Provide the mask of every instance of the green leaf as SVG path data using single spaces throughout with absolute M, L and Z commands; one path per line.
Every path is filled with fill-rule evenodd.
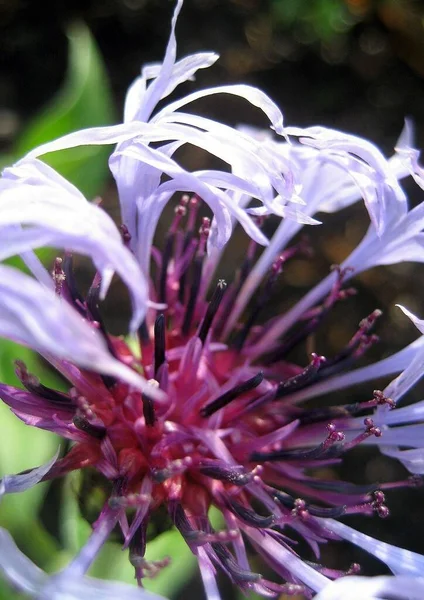
M 19 157 L 25 154 L 34 147 L 78 129 L 109 124 L 115 121 L 111 91 L 103 61 L 95 42 L 87 27 L 80 22 L 72 25 L 68 30 L 69 46 L 69 63 L 67 76 L 62 89 L 53 100 L 34 120 L 24 131 L 18 140 L 15 149 L 15 155 Z M 89 199 L 99 193 L 108 176 L 107 158 L 110 153 L 110 147 L 88 147 L 76 148 L 47 155 L 45 160 L 78 187 Z

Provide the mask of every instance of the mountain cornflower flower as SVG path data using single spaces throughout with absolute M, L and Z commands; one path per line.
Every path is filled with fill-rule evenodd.
M 193 93 L 156 111 L 156 104 L 218 57 L 206 52 L 176 61 L 175 25 L 183 1 L 177 2 L 164 63 L 146 66 L 127 92 L 124 124 L 75 132 L 35 149 L 3 174 L 0 184 L 0 258 L 21 254 L 32 275 L 0 265 L 0 334 L 36 349 L 68 382 L 66 392 L 48 388 L 18 360 L 15 371 L 24 388 L 0 384 L 0 397 L 25 424 L 54 432 L 72 443 L 64 456 L 27 472 L 2 478 L 0 494 L 21 492 L 41 481 L 63 476 L 77 469 L 96 471 L 108 496 L 94 524 L 90 539 L 67 568 L 49 578 L 19 551 L 7 532 L 0 530 L 0 569 L 17 588 L 38 598 L 155 598 L 145 590 L 88 579 L 85 574 L 113 530 L 119 529 L 138 583 L 167 565 L 167 559 L 151 564 L 145 558 L 149 524 L 162 516 L 163 507 L 198 560 L 207 600 L 220 599 L 215 574 L 222 570 L 239 589 L 269 597 L 300 594 L 325 600 L 349 593 L 356 598 L 424 598 L 424 557 L 364 535 L 343 523 L 351 514 L 387 518 L 386 489 L 420 484 L 424 469 L 423 402 L 399 409 L 397 403 L 422 374 L 424 336 L 389 358 L 355 370 L 355 363 L 378 340 L 372 330 L 381 313 L 377 309 L 361 321 L 355 334 L 335 356 L 312 354 L 307 365 L 291 362 L 289 353 L 320 327 L 335 304 L 348 299 L 355 291 L 345 285 L 352 276 L 376 265 L 422 260 L 423 203 L 410 211 L 399 180 L 410 173 L 423 184 L 409 124 L 398 142 L 396 154 L 388 161 L 370 141 L 325 128 L 284 128 L 281 112 L 265 94 L 248 86 L 222 86 Z M 267 307 L 286 262 L 310 249 L 305 241 L 291 241 L 305 223 L 313 226 L 315 213 L 336 211 L 363 198 L 371 218 L 368 233 L 351 255 L 284 315 L 267 321 Z M 97 203 L 89 203 L 76 188 L 38 158 L 49 152 L 84 144 L 117 144 L 109 159 L 120 197 L 122 221 L 119 229 Z M 348 482 L 321 479 L 319 469 L 339 463 L 345 454 L 358 445 L 374 444 L 403 462 L 413 475 L 393 484 L 358 486 Z M 237 129 L 179 109 L 200 97 L 217 93 L 236 94 L 263 110 L 279 139 L 245 128 Z M 357 578 L 358 564 L 339 572 L 320 563 L 320 545 L 346 539 L 383 561 L 395 577 Z M 115 271 L 127 286 L 132 299 L 131 340 L 108 333 L 100 306 Z M 332 406 L 303 407 L 302 401 L 382 376 L 398 375 L 384 391 L 372 391 L 363 401 Z M 245 256 L 230 282 L 219 276 L 222 249 L 238 220 L 248 236 Z M 184 143 L 199 147 L 227 162 L 228 170 L 187 171 L 173 156 Z M 85 297 L 78 289 L 73 271 L 73 252 L 90 256 L 97 271 Z M 159 250 L 151 245 L 163 208 L 175 193 L 179 194 L 173 220 Z M 49 274 L 32 251 L 42 245 L 65 249 Z M 251 569 L 246 542 L 276 574 L 272 581 Z M 291 535 L 304 539 L 316 557 L 314 562 L 301 559 Z M 270 241 L 261 230 L 265 219 L 282 219 Z M 222 530 L 215 531 L 208 517 L 212 506 L 222 513 Z M 422 334 L 424 322 L 403 308 Z M 199 216 L 202 203 L 209 205 L 212 218 Z

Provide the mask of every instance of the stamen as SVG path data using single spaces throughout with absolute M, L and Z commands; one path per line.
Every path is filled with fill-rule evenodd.
M 369 437 L 374 435 L 376 437 L 382 437 L 382 432 L 380 428 L 375 426 L 373 420 L 368 417 L 364 419 L 364 424 L 366 428 L 364 432 L 359 435 L 349 442 L 343 445 L 343 452 L 351 449 L 359 444 Z
M 158 292 L 159 303 L 166 303 L 167 289 L 167 282 L 168 268 L 170 260 L 172 255 L 175 237 L 175 233 L 168 233 L 166 236 L 165 246 L 162 255 L 162 265 L 159 279 Z
M 206 531 L 195 529 L 191 524 L 183 508 L 179 502 L 173 502 L 170 506 L 170 511 L 171 517 L 175 525 L 189 545 L 201 546 L 210 543 L 225 543 L 234 541 L 239 535 L 238 530 L 232 529 L 215 532 L 208 523 L 210 531 Z
M 192 281 L 189 299 L 186 308 L 183 321 L 182 330 L 182 334 L 186 337 L 189 333 L 196 306 L 198 294 L 200 289 L 201 279 L 207 239 L 210 232 L 210 221 L 208 218 L 204 218 L 199 233 L 200 237 L 199 244 L 196 256 L 194 260 Z
M 214 327 L 216 337 L 219 338 L 221 335 L 226 322 L 226 316 L 231 313 L 236 299 L 252 267 L 253 262 L 256 249 L 258 245 L 257 241 L 250 239 L 246 255 L 243 260 L 241 267 L 237 270 L 234 282 L 230 286 L 227 292 L 222 311 L 218 318 L 216 320 Z M 265 219 L 261 217 L 257 219 L 258 226 Z
M 327 481 L 316 479 L 308 479 L 308 486 L 314 489 L 325 491 L 346 496 L 362 496 L 371 493 L 375 488 L 375 484 L 360 485 L 342 481 Z
M 123 509 L 132 508 L 137 508 L 141 506 L 145 506 L 147 502 L 150 503 L 152 499 L 150 495 L 146 494 L 131 494 L 123 495 L 115 494 L 110 497 L 108 504 L 112 509 L 125 508 Z
M 343 269 L 337 266 L 333 266 L 331 270 L 337 270 L 338 277 L 329 294 L 322 304 L 309 311 L 301 319 L 308 321 L 301 329 L 286 337 L 278 348 L 272 352 L 268 354 L 264 360 L 265 364 L 272 364 L 284 358 L 286 354 L 310 335 L 317 329 L 336 302 L 342 301 L 356 294 L 356 290 L 353 288 L 341 289 L 348 272 L 353 270 L 349 268 Z
M 358 358 L 363 355 L 366 349 L 378 340 L 378 336 L 368 336 L 370 330 L 374 325 L 376 321 L 382 314 L 382 310 L 376 309 L 369 315 L 359 323 L 359 327 L 357 331 L 343 350 L 332 359 L 327 361 L 326 365 L 324 366 L 320 375 L 322 377 L 328 377 L 346 367 L 350 365 L 352 358 Z
M 262 309 L 268 304 L 272 290 L 282 269 L 283 265 L 289 256 L 283 253 L 273 262 L 267 279 L 256 301 L 255 302 L 243 328 L 236 338 L 234 344 L 236 349 L 240 351 L 246 341 L 248 336 Z
M 62 267 L 63 260 L 59 257 L 56 257 L 54 263 L 52 274 L 53 279 L 55 284 L 55 293 L 60 297 L 62 293 L 62 287 L 65 281 L 66 277 Z
M 302 499 L 298 498 L 294 501 L 294 505 L 292 511 L 292 516 L 297 518 L 304 519 L 308 518 L 309 514 L 309 512 L 306 506 L 306 502 Z
M 373 393 L 374 399 L 369 401 L 353 403 L 346 405 L 313 409 L 301 409 L 299 412 L 297 409 L 294 415 L 303 425 L 315 423 L 322 421 L 327 421 L 330 419 L 334 419 L 348 417 L 352 416 L 380 405 L 387 405 L 391 409 L 395 408 L 395 403 L 392 399 L 387 397 L 379 390 L 375 390 Z
M 200 413 L 202 417 L 209 417 L 218 410 L 226 406 L 241 395 L 254 389 L 260 385 L 264 378 L 263 372 L 262 371 L 248 380 L 235 386 L 216 399 L 211 402 L 201 409 Z
M 160 303 L 166 303 L 167 293 L 167 285 L 168 269 L 174 248 L 175 236 L 182 218 L 186 215 L 186 209 L 183 204 L 179 204 L 175 209 L 175 215 L 165 239 L 165 246 L 162 255 L 162 265 L 159 280 L 158 288 L 159 292 L 158 295 Z
M 193 239 L 193 233 L 198 210 L 200 204 L 198 199 L 195 195 L 190 199 L 188 195 L 184 195 L 181 200 L 181 201 L 186 207 L 188 203 L 188 220 L 183 245 L 183 255 L 187 251 Z M 180 277 L 178 295 L 178 300 L 183 306 L 185 302 L 185 292 L 187 277 L 187 271 L 185 270 Z
M 261 580 L 260 582 L 252 585 L 252 590 L 259 594 L 264 595 L 265 590 L 267 597 L 270 593 L 275 598 L 277 593 L 279 598 L 284 598 L 287 596 L 299 596 L 305 594 L 305 586 L 298 584 L 291 583 L 279 584 L 272 582 L 268 580 Z
M 232 498 L 228 497 L 229 498 L 224 497 L 223 499 L 225 503 L 234 515 L 239 519 L 249 525 L 254 527 L 261 528 L 267 528 L 271 526 L 274 522 L 274 515 L 263 516 L 255 512 L 253 509 L 246 507 Z
M 159 369 L 166 360 L 165 355 L 165 346 L 166 342 L 165 335 L 165 318 L 163 314 L 160 314 L 156 319 L 154 327 L 154 370 L 155 378 L 157 378 L 157 374 Z
M 143 570 L 145 561 L 144 557 L 146 549 L 147 527 L 144 522 L 141 526 L 136 529 L 129 545 L 129 560 L 135 570 L 135 577 L 136 577 L 138 586 L 142 587 L 142 579 L 144 575 Z
M 15 360 L 15 373 L 27 390 L 42 397 L 43 398 L 52 402 L 56 402 L 62 404 L 72 402 L 71 398 L 67 395 L 59 391 L 52 389 L 41 384 L 37 377 L 29 373 L 24 362 L 20 360 Z
M 275 399 L 279 399 L 300 389 L 313 381 L 322 365 L 325 363 L 326 359 L 324 356 L 320 356 L 312 352 L 312 361 L 301 373 L 284 381 L 279 383 L 275 395 Z
M 219 280 L 207 309 L 206 314 L 201 324 L 198 336 L 202 342 L 204 344 L 212 324 L 212 322 L 218 310 L 224 295 L 227 285 L 225 280 Z
M 73 419 L 73 423 L 77 429 L 86 433 L 92 437 L 101 440 L 106 436 L 107 431 L 105 427 L 91 424 L 88 420 L 83 417 L 79 415 L 75 415 Z
M 154 400 L 145 391 L 142 393 L 143 411 L 143 415 L 147 426 L 154 426 L 156 420 L 154 404 Z M 149 383 L 154 387 L 158 387 L 158 382 L 155 380 L 149 380 Z
M 408 477 L 404 480 L 396 481 L 398 482 L 388 482 L 383 484 L 379 484 L 380 489 L 384 490 L 408 487 L 419 487 L 423 486 L 424 482 L 424 476 L 416 474 Z
M 150 349 L 150 338 L 149 333 L 145 319 L 141 324 L 137 331 L 138 341 L 139 339 L 140 348 L 143 349 L 143 355 L 145 351 Z
M 85 303 L 89 314 L 92 320 L 98 323 L 98 329 L 103 336 L 109 351 L 114 357 L 118 359 L 115 349 L 108 334 L 101 315 L 100 313 L 99 304 L 101 281 L 101 275 L 97 272 L 89 289 Z M 115 377 L 101 374 L 100 377 L 107 388 L 110 389 L 114 387 L 117 381 Z
M 351 506 L 347 506 L 345 514 L 368 514 L 371 512 L 376 512 L 380 518 L 386 518 L 389 516 L 390 512 L 387 506 L 384 504 L 385 500 L 385 496 L 381 489 L 373 492 L 372 496 L 372 500 L 359 505 Z
M 152 476 L 153 480 L 157 483 L 161 483 L 174 476 L 178 474 L 184 473 L 187 469 L 191 467 L 193 463 L 192 457 L 188 456 L 181 459 L 177 459 L 171 462 L 166 468 L 158 469 L 151 469 Z
M 125 246 L 128 247 L 131 240 L 131 235 L 129 232 L 128 228 L 125 224 L 121 224 L 119 228 L 121 233 L 122 240 Z
M 327 424 L 328 435 L 325 441 L 315 448 L 311 449 L 285 449 L 269 452 L 256 452 L 252 453 L 250 460 L 254 462 L 259 461 L 274 461 L 283 459 L 294 460 L 310 460 L 321 459 L 327 456 L 330 449 L 332 450 L 331 455 L 337 454 L 337 448 L 332 448 L 335 444 L 339 445 L 339 443 L 343 441 L 345 437 L 343 433 L 336 430 L 336 426 L 332 423 Z
M 135 575 L 139 587 L 142 587 L 142 579 L 145 577 L 153 578 L 165 567 L 171 563 L 171 558 L 167 556 L 160 560 L 148 561 L 144 557 L 146 549 L 147 525 L 144 521 L 139 528 L 135 532 L 129 544 L 129 559 L 135 570 Z
M 209 460 L 205 460 L 200 463 L 199 468 L 200 473 L 214 479 L 227 482 L 237 486 L 244 486 L 251 482 L 252 478 L 252 473 L 247 471 L 243 465 L 228 466 L 219 461 Z
M 243 587 L 247 584 L 255 582 L 261 579 L 261 575 L 244 569 L 238 564 L 233 556 L 227 548 L 223 544 L 217 543 L 211 543 L 212 548 L 223 567 L 229 574 L 237 584 Z
M 327 568 L 319 564 L 309 561 L 305 561 L 306 565 L 307 564 L 322 574 L 332 579 L 336 579 L 340 577 L 344 577 L 350 575 L 358 575 L 361 571 L 361 566 L 357 563 L 352 563 L 348 570 L 346 571 L 339 570 Z
M 100 294 L 101 276 L 97 272 L 90 287 L 86 299 L 86 304 L 91 316 L 93 320 L 98 322 L 102 328 L 103 325 L 102 320 L 99 309 L 99 300 Z
M 316 505 L 304 503 L 303 508 L 312 516 L 327 518 L 338 518 L 345 514 L 346 510 L 346 506 L 345 505 L 333 507 L 321 507 Z M 288 494 L 277 490 L 272 491 L 273 498 L 284 506 L 290 509 L 294 509 L 297 505 L 298 508 L 300 499 L 295 499 Z
M 85 317 L 84 303 L 84 299 L 80 293 L 77 287 L 75 280 L 73 269 L 73 258 L 71 253 L 65 251 L 64 259 L 62 265 L 65 276 L 65 281 L 66 289 L 75 308 Z

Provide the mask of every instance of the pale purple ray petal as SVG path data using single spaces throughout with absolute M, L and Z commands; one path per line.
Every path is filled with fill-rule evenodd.
M 392 168 L 390 160 L 386 160 L 370 142 L 364 141 L 365 149 L 369 145 L 371 154 L 376 154 L 375 165 L 383 169 L 383 173 L 377 173 L 366 164 L 345 151 L 336 153 L 323 149 L 304 146 L 298 143 L 278 143 L 262 137 L 262 144 L 277 154 L 283 155 L 289 160 L 294 179 L 300 187 L 299 194 L 306 204 L 302 212 L 312 216 L 318 211 L 333 212 L 341 209 L 364 197 L 370 210 L 379 213 L 387 230 L 380 240 L 373 226 L 359 247 L 362 252 L 356 251 L 345 261 L 345 265 L 353 266 L 360 272 L 376 264 L 390 264 L 407 260 L 423 260 L 421 251 L 422 241 L 416 230 L 418 214 L 413 214 L 406 221 L 407 210 L 405 194 L 395 180 L 407 174 L 405 167 L 399 168 Z M 268 246 L 250 272 L 238 296 L 237 302 L 226 325 L 225 334 L 230 331 L 276 256 L 300 229 L 300 223 L 283 221 L 279 226 Z M 302 306 L 298 305 L 293 312 L 284 316 L 278 325 L 282 326 L 298 318 Z M 308 295 L 307 301 L 315 297 L 315 292 L 326 294 L 332 279 L 326 278 L 325 285 L 321 285 Z M 415 225 L 416 236 L 412 239 L 412 221 Z M 401 243 L 393 242 L 402 236 Z M 351 136 L 361 144 L 363 140 Z M 385 182 L 389 176 L 389 183 Z M 405 134 L 407 140 L 409 134 Z
M 61 300 L 51 291 L 27 275 L 11 267 L 0 265 L 0 334 L 32 348 L 47 356 L 50 354 L 60 359 L 68 360 L 82 367 L 117 377 L 143 391 L 148 384 L 145 379 L 117 360 L 109 354 L 106 343 L 100 333 L 86 322 L 69 304 Z M 156 394 L 155 390 L 149 386 L 149 393 Z
M 61 577 L 65 577 L 70 580 L 79 578 L 87 572 L 109 537 L 112 531 L 119 520 L 121 510 L 112 508 L 106 504 L 103 509 L 89 538 L 77 555 L 61 574 Z
M 391 169 L 387 160 L 376 146 L 367 140 L 362 138 L 334 130 L 321 127 L 298 128 L 290 127 L 286 129 L 288 135 L 299 137 L 301 143 L 317 148 L 329 150 L 339 155 L 348 153 L 352 167 L 352 158 L 361 168 L 365 162 L 371 169 L 377 186 L 381 185 L 394 192 L 397 201 L 402 205 L 406 205 L 406 199 Z M 384 231 L 386 223 L 386 217 L 383 205 L 369 206 L 371 218 L 375 223 L 377 230 L 380 234 Z
M 46 585 L 42 588 L 37 596 L 37 600 L 125 600 L 166 600 L 165 598 L 156 594 L 135 586 L 117 582 L 107 581 L 86 577 L 79 579 L 64 577 L 61 574 L 56 576 L 51 577 Z
M 359 600 L 376 600 L 389 597 L 398 600 L 421 600 L 424 596 L 424 577 L 420 578 L 414 578 L 402 576 L 384 576 L 374 577 L 348 576 L 336 580 L 328 585 L 316 596 L 314 600 Z
M 318 591 L 324 588 L 328 584 L 330 580 L 319 572 L 315 570 L 287 548 L 279 543 L 269 535 L 265 535 L 259 530 L 243 525 L 242 529 L 253 541 L 257 543 L 259 548 L 266 554 L 272 557 L 274 561 L 278 561 L 295 577 L 314 591 Z
M 173 181 L 162 184 L 165 191 L 166 187 L 173 187 L 175 191 L 179 190 L 195 192 L 209 205 L 216 218 L 221 220 L 223 227 L 219 227 L 217 231 L 217 239 L 212 242 L 219 247 L 225 244 L 231 233 L 231 221 L 228 215 L 233 214 L 239 220 L 243 227 L 249 227 L 249 234 L 255 230 L 262 241 L 264 236 L 244 211 L 232 203 L 230 198 L 224 193 L 216 188 L 209 187 L 198 179 L 191 173 L 186 171 L 170 158 L 165 156 L 157 150 L 141 144 L 135 145 L 134 144 L 116 153 L 112 160 L 117 160 L 121 156 L 127 156 L 147 163 L 161 170 L 174 179 Z
M 162 91 L 161 100 L 173 92 L 175 88 L 182 83 L 189 80 L 193 80 L 196 72 L 200 69 L 207 68 L 214 64 L 219 57 L 218 54 L 211 52 L 204 52 L 188 56 L 176 62 L 173 66 L 172 71 L 168 78 L 167 85 Z M 162 63 L 156 63 L 143 66 L 141 75 L 133 82 L 128 90 L 125 101 L 124 114 L 124 122 L 136 120 L 142 120 L 143 105 L 146 89 L 147 80 L 156 78 L 159 74 L 162 67 Z
M 383 435 L 379 438 L 371 436 L 362 442 L 367 445 L 388 446 L 402 446 L 420 448 L 423 446 L 424 432 L 424 424 L 409 424 L 404 426 L 392 427 L 383 428 Z M 378 416 L 374 419 L 378 424 Z M 363 430 L 363 426 L 362 424 L 361 430 Z
M 76 147 L 87 145 L 104 145 L 115 144 L 136 138 L 142 135 L 150 129 L 150 125 L 139 121 L 132 121 L 127 123 L 110 126 L 93 127 L 76 131 L 41 145 L 35 148 L 28 153 L 24 158 L 36 158 L 49 153 Z
M 21 253 L 21 258 L 29 270 L 34 276 L 39 281 L 48 288 L 53 289 L 55 285 L 51 275 L 35 253 L 33 250 L 26 250 Z M 1 244 L 7 248 L 8 244 L 5 240 L 13 240 L 18 237 L 25 237 L 26 234 L 20 225 L 13 225 L 1 227 L 0 252 L 1 255 Z M 11 256 L 19 253 L 19 251 L 11 250 L 6 249 L 4 254 L 7 256 Z M 26 244 L 17 244 L 21 247 L 26 248 Z
M 36 595 L 41 587 L 47 580 L 46 574 L 33 563 L 18 549 L 9 533 L 4 529 L 0 527 L 0 570 L 6 580 L 19 590 L 30 595 Z
M 406 198 L 389 163 L 375 145 L 362 138 L 322 127 L 311 127 L 306 129 L 296 128 L 288 128 L 287 132 L 300 138 L 300 142 L 324 150 L 333 154 L 333 160 L 348 165 L 349 173 L 361 187 L 371 218 L 379 235 L 383 232 L 387 224 L 387 209 L 389 205 L 393 207 L 397 204 L 396 210 L 404 211 L 406 206 Z M 373 198 L 373 188 L 375 194 Z
M 14 475 L 5 475 L 0 481 L 0 498 L 5 494 L 22 492 L 32 487 L 38 483 L 51 468 L 57 459 L 59 454 L 59 448 L 55 455 L 46 463 L 38 467 L 31 469 L 27 472 Z
M 224 93 L 240 97 L 261 110 L 268 118 L 274 131 L 280 135 L 285 135 L 285 131 L 283 125 L 283 116 L 277 105 L 263 92 L 256 87 L 240 84 L 236 84 L 203 89 L 193 93 L 166 106 L 153 117 L 152 121 L 157 122 L 164 116 L 176 111 L 182 107 L 198 99 L 215 94 Z
M 424 333 L 424 320 L 420 319 L 405 307 L 399 304 L 397 305 L 402 311 L 412 322 L 421 333 Z
M 424 571 L 424 556 L 375 539 L 352 528 L 336 520 L 318 518 L 317 520 L 328 530 L 371 554 L 383 562 L 390 568 L 392 572 L 398 575 L 406 575 L 410 576 L 421 577 Z
M 164 600 L 162 597 L 142 589 L 121 583 L 105 581 L 87 577 L 76 578 L 68 575 L 66 571 L 49 577 L 19 550 L 9 533 L 5 529 L 0 529 L 0 570 L 6 580 L 18 590 L 38 600 L 91 600 L 120 600 L 124 598 L 128 600 Z
M 421 250 L 422 237 L 421 230 L 424 226 L 424 202 L 402 216 L 395 212 L 395 217 L 390 219 L 386 228 L 380 237 L 376 233 L 375 228 L 371 225 L 361 242 L 343 262 L 340 268 L 347 268 L 352 269 L 346 273 L 345 281 L 354 276 L 374 266 L 388 264 L 396 264 L 407 260 L 424 261 L 424 256 Z M 261 353 L 280 336 L 286 332 L 303 314 L 322 299 L 330 290 L 336 278 L 336 273 L 332 272 L 307 293 L 293 308 L 276 320 L 271 328 L 255 345 L 253 356 L 257 356 Z M 229 332 L 259 283 L 270 263 L 270 248 L 278 248 L 277 241 L 280 237 L 286 239 L 292 235 L 292 229 L 298 226 L 294 221 L 284 221 L 274 235 L 267 249 L 256 263 L 245 283 L 239 295 L 234 308 L 227 322 L 225 334 Z
M 407 155 L 409 150 L 414 147 L 415 129 L 411 119 L 406 118 L 404 124 L 402 131 L 395 145 L 395 153 L 389 160 L 390 167 L 398 179 L 402 178 L 411 174 L 411 171 L 409 161 L 405 159 L 405 150 Z
M 400 448 L 385 446 L 380 446 L 380 451 L 384 454 L 401 462 L 403 465 L 410 473 L 422 475 L 424 474 L 424 448 L 417 448 L 406 450 L 401 450 Z
M 169 79 L 172 73 L 176 58 L 176 50 L 177 46 L 176 42 L 175 31 L 176 23 L 183 4 L 183 0 L 177 0 L 171 23 L 171 31 L 162 65 L 160 70 L 157 76 L 150 85 L 144 94 L 142 108 L 138 116 L 141 121 L 147 121 L 168 86 Z
M 424 421 L 424 400 L 401 408 L 398 407 L 394 410 L 390 410 L 379 415 L 379 423 L 387 425 L 400 425 L 400 424 Z
M 340 374 L 311 385 L 304 389 L 287 396 L 290 402 L 299 403 L 312 398 L 338 390 L 345 389 L 352 386 L 383 377 L 394 375 L 403 371 L 418 359 L 417 365 L 421 362 L 424 351 L 424 337 L 422 336 L 403 349 L 392 355 L 375 363 Z M 386 396 L 396 399 L 400 396 L 389 386 L 384 391 Z M 389 412 L 388 415 L 393 413 Z
M 290 161 L 281 154 L 269 150 L 267 145 L 263 144 L 255 138 L 248 135 L 240 129 L 235 129 L 226 125 L 205 117 L 186 113 L 176 112 L 163 116 L 159 122 L 163 127 L 171 132 L 175 132 L 175 136 L 194 144 L 198 145 L 232 165 L 233 173 L 253 182 L 261 190 L 259 196 L 265 200 L 273 198 L 271 185 L 288 201 L 300 202 L 293 184 Z
M 213 565 L 210 560 L 205 550 L 201 547 L 197 549 L 199 560 L 199 567 L 206 596 L 206 600 L 221 600 L 221 596 L 219 592 L 216 580 L 215 570 Z
M 32 250 L 28 250 L 21 253 L 21 257 L 27 267 L 37 280 L 47 287 L 53 289 L 54 285 L 54 281 L 47 270 L 38 257 Z
M 296 187 L 292 183 L 292 177 L 286 165 L 279 165 L 274 157 L 262 152 L 258 144 L 236 130 L 218 123 L 209 131 L 202 131 L 205 119 L 201 117 L 186 115 L 186 121 L 190 122 L 190 126 L 179 123 L 162 123 L 155 126 L 151 125 L 150 130 L 145 132 L 142 139 L 142 143 L 159 142 L 170 139 L 192 144 L 205 150 L 231 165 L 234 174 L 246 179 L 253 187 L 253 194 L 271 207 L 275 196 L 274 187 L 285 201 L 302 202 L 297 195 Z M 129 144 L 120 144 L 114 154 L 118 154 L 128 148 Z M 133 179 L 134 175 L 121 169 L 121 176 Z M 286 180 L 283 179 L 282 170 L 285 171 Z M 137 146 L 137 139 L 133 142 Z
M 117 271 L 128 287 L 132 297 L 134 312 L 131 327 L 134 331 L 145 316 L 148 291 L 145 279 L 134 257 L 124 244 L 119 231 L 110 217 L 97 205 L 89 203 L 76 188 L 55 172 L 52 168 L 37 160 L 23 160 L 5 171 L 4 179 L 0 180 L 0 230 L 4 227 L 0 244 L 0 260 L 22 252 L 45 245 L 64 248 L 90 256 L 102 276 L 101 298 L 105 296 L 113 272 Z
M 359 272 L 377 265 L 395 264 L 409 260 L 422 262 L 423 258 L 421 250 L 422 240 L 421 232 L 424 227 L 424 203 L 422 203 L 403 215 L 393 214 L 384 233 L 379 238 L 374 230 L 370 228 L 358 247 L 346 261 Z

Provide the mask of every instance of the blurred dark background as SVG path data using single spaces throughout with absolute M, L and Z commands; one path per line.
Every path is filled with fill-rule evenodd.
M 282 107 L 288 124 L 309 124 L 315 122 L 354 131 L 372 138 L 382 146 L 391 147 L 406 115 L 412 116 L 418 124 L 423 122 L 424 108 L 422 100 L 424 67 L 423 3 L 416 0 L 186 0 L 177 26 L 179 56 L 201 50 L 213 50 L 220 53 L 221 59 L 216 67 L 201 73 L 201 83 L 205 85 L 221 82 L 242 81 L 263 87 Z M 143 61 L 161 60 L 168 35 L 173 3 L 167 0 L 43 0 L 3 0 L 0 4 L 0 31 L 2 43 L 0 85 L 1 123 L 0 134 L 4 143 L 17 133 L 27 119 L 55 93 L 65 74 L 67 54 L 66 24 L 75 19 L 84 19 L 94 35 L 106 62 L 118 106 L 122 105 L 128 83 L 136 76 Z M 213 99 L 217 111 L 225 110 L 225 101 L 220 105 Z
M 182 91 L 225 83 L 242 82 L 261 87 L 281 106 L 287 125 L 322 124 L 371 138 L 389 156 L 402 128 L 404 116 L 411 116 L 416 125 L 417 147 L 424 145 L 424 2 L 408 0 L 186 0 L 177 26 L 178 56 L 206 49 L 220 52 L 221 58 L 215 67 L 199 73 L 198 82 L 185 84 Z M 65 31 L 69 23 L 77 19 L 86 23 L 94 36 L 104 58 L 115 100 L 117 115 L 121 113 L 126 90 L 144 62 L 161 60 L 167 42 L 174 3 L 167 0 L 42 0 L 0 0 L 0 149 L 7 152 L 26 125 L 55 94 L 63 82 L 67 66 L 68 42 Z M 421 291 L 424 271 L 421 265 L 400 265 L 375 270 L 354 281 L 361 295 L 336 311 L 322 337 L 322 343 L 333 353 L 349 339 L 360 319 L 376 307 L 384 308 L 386 313 L 378 329 L 382 342 L 374 352 L 376 358 L 391 353 L 416 337 L 415 331 L 393 306 L 399 301 L 424 317 L 424 304 Z M 325 225 L 314 231 L 312 237 L 317 253 L 314 262 L 298 259 L 288 267 L 281 298 L 271 310 L 276 311 L 291 304 L 328 271 L 329 265 L 341 262 L 361 237 L 367 225 L 363 207 L 359 204 L 345 211 L 323 218 Z M 388 502 L 392 515 L 388 521 L 349 518 L 349 523 L 386 541 L 424 553 L 423 491 L 407 489 L 389 492 Z M 407 474 L 401 467 L 373 452 L 360 449 L 350 454 L 341 471 L 342 477 L 360 483 L 401 479 Z M 200 110 L 230 123 L 245 122 L 259 126 L 264 124 L 257 112 L 246 109 L 239 102 L 215 97 L 200 104 Z M 325 549 L 324 562 L 346 567 L 353 561 L 363 562 L 370 573 L 378 573 L 381 566 L 375 561 L 366 561 L 359 551 L 346 546 L 344 554 Z M 421 200 L 421 192 L 407 182 L 412 204 Z M 421 391 L 413 391 L 408 401 L 422 399 Z M 243 252 L 243 247 L 231 249 L 233 259 Z

